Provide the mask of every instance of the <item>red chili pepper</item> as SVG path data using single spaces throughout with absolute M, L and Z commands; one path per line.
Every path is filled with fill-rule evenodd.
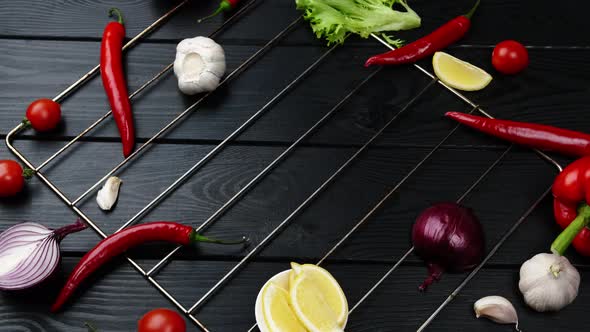
M 513 143 L 542 150 L 558 152 L 566 155 L 578 157 L 584 156 L 590 154 L 590 135 L 583 133 L 551 126 L 529 123 L 495 119 L 491 119 L 457 112 L 448 112 L 444 115 L 460 123 L 482 132 Z
M 210 15 L 205 17 L 198 20 L 198 23 L 200 23 L 204 20 L 208 19 L 217 15 L 222 12 L 226 12 L 235 9 L 238 5 L 240 1 L 241 0 L 221 0 L 217 9 Z
M 473 7 L 467 14 L 456 17 L 443 25 L 431 33 L 409 44 L 394 50 L 371 57 L 365 62 L 365 68 L 374 65 L 395 65 L 413 63 L 425 58 L 446 47 L 454 43 L 464 36 L 472 25 L 470 20 L 473 14 L 479 5 L 480 0 L 478 0 Z
M 590 256 L 590 230 L 586 227 L 590 219 L 590 182 L 590 155 L 577 160 L 565 168 L 556 178 L 553 185 L 552 190 L 554 198 L 554 216 L 558 224 L 565 229 L 554 242 L 551 247 L 552 251 L 559 254 L 563 254 L 573 239 L 573 247 L 581 254 L 585 256 Z
M 130 227 L 109 236 L 101 241 L 82 258 L 70 275 L 54 304 L 52 305 L 51 309 L 54 313 L 61 308 L 82 282 L 103 265 L 115 257 L 134 247 L 147 242 L 163 241 L 185 246 L 199 242 L 205 242 L 223 244 L 232 244 L 245 243 L 245 239 L 234 242 L 229 242 L 212 239 L 198 234 L 192 227 L 172 222 L 152 222 Z
M 114 8 L 109 10 L 109 16 L 118 15 L 118 21 L 109 23 L 105 28 L 101 45 L 101 54 L 100 67 L 103 86 L 108 97 L 114 118 L 116 122 L 121 138 L 123 146 L 123 153 L 126 158 L 132 153 L 135 143 L 135 134 L 132 113 L 124 74 L 122 58 L 122 47 L 125 35 L 125 30 L 121 13 L 118 9 Z

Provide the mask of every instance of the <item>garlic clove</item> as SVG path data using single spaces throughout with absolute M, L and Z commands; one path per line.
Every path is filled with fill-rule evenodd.
M 100 190 L 98 191 L 96 200 L 98 205 L 102 210 L 109 211 L 113 207 L 116 202 L 118 198 L 120 185 L 121 185 L 122 181 L 119 177 L 113 176 L 108 179 Z
M 499 296 L 488 296 L 480 299 L 474 303 L 474 310 L 477 318 L 484 317 L 500 324 L 516 324 L 516 328 L 518 331 L 518 318 L 517 313 L 513 305 L 506 298 Z

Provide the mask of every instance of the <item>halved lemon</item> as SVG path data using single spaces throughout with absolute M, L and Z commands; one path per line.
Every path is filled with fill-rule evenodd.
M 296 264 L 292 264 L 292 271 L 294 278 L 290 285 L 290 296 L 292 308 L 299 319 L 308 330 L 312 332 L 330 332 L 343 331 L 343 329 L 348 317 L 348 304 L 345 296 L 339 284 L 329 272 L 322 268 L 315 265 L 307 264 L 302 265 Z
M 300 321 L 298 320 L 289 303 L 289 293 L 284 289 L 272 282 L 267 284 L 263 290 L 262 297 L 262 303 L 264 318 L 266 325 L 270 331 L 306 332 L 307 331 Z
M 484 88 L 492 81 L 492 76 L 480 68 L 443 52 L 436 52 L 433 57 L 433 66 L 436 76 L 444 83 L 454 88 L 465 91 L 476 91 Z

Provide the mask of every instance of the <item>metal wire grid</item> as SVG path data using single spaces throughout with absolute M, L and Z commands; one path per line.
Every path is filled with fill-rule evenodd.
M 195 312 L 231 279 L 261 250 L 269 243 L 302 211 L 318 196 L 350 165 L 393 123 L 433 85 L 439 84 L 472 107 L 470 113 L 477 112 L 491 118 L 489 114 L 462 94 L 445 84 L 419 65 L 413 65 L 432 80 L 317 188 L 211 288 L 188 309 L 155 280 L 155 276 L 170 260 L 180 247 L 174 249 L 147 272 L 133 260 L 127 257 L 132 266 L 193 322 L 204 331 L 209 331 L 203 323 L 195 317 Z M 14 137 L 25 127 L 21 124 L 10 131 L 6 138 L 7 147 L 28 167 L 34 170 L 36 175 L 69 207 L 85 221 L 102 238 L 108 236 L 76 205 L 110 177 L 143 151 L 157 139 L 198 107 L 211 93 L 207 93 L 176 117 L 142 145 L 131 155 L 116 166 L 80 196 L 72 201 L 41 172 L 43 168 L 111 115 L 111 110 L 92 124 L 46 160 L 36 167 L 12 144 Z M 162 192 L 120 227 L 117 231 L 135 223 L 218 153 L 229 143 L 271 108 L 279 100 L 305 79 L 337 46 L 333 46 L 320 56 L 300 74 L 213 149 Z M 378 68 L 372 72 L 331 109 L 228 200 L 205 221 L 195 229 L 200 232 L 212 224 L 271 171 L 291 154 L 297 147 L 341 109 L 344 104 L 382 69 Z M 393 185 L 389 192 L 358 221 L 316 264 L 321 264 L 328 258 L 396 192 L 458 129 L 460 125 L 456 125 L 399 181 Z M 423 331 L 442 310 L 467 284 L 479 271 L 518 227 L 550 192 L 549 187 L 505 233 L 479 265 L 467 276 L 418 329 Z M 303 18 L 298 17 L 227 76 L 219 85 L 227 84 L 255 62 L 263 54 L 289 33 Z M 415 250 L 411 246 L 396 262 L 361 298 L 349 311 L 353 313 L 401 264 Z M 142 38 L 154 30 L 190 1 L 185 0 L 165 14 L 124 45 L 124 50 L 132 47 Z M 98 65 L 52 99 L 57 102 L 62 101 L 86 83 L 98 73 Z M 502 160 L 512 148 L 511 144 L 456 201 L 460 202 L 469 195 Z M 251 0 L 213 32 L 209 37 L 214 37 L 250 10 L 259 0 Z M 169 72 L 173 64 L 171 63 L 131 94 L 129 98 L 134 98 L 145 89 Z M 561 171 L 562 167 L 553 159 L 540 151 L 534 150 L 538 155 Z M 376 40 L 389 48 L 393 48 L 376 35 L 371 36 Z M 256 329 L 256 324 L 250 330 Z

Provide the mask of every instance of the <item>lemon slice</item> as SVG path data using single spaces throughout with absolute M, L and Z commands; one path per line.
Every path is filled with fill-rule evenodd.
M 436 52 L 433 57 L 433 66 L 436 76 L 444 83 L 454 88 L 465 91 L 476 91 L 484 88 L 492 81 L 492 76 L 483 70 L 467 62 L 461 60 L 443 52 Z
M 292 264 L 292 272 L 296 276 L 290 286 L 290 295 L 292 308 L 299 319 L 308 330 L 312 332 L 323 332 L 342 331 L 348 316 L 348 304 L 345 295 L 338 283 L 328 271 L 315 265 L 308 264 L 302 265 L 296 264 Z
M 264 289 L 262 295 L 262 303 L 265 323 L 270 331 L 275 332 L 306 332 L 306 330 L 293 311 L 289 303 L 289 293 L 284 289 L 274 283 L 270 282 Z

